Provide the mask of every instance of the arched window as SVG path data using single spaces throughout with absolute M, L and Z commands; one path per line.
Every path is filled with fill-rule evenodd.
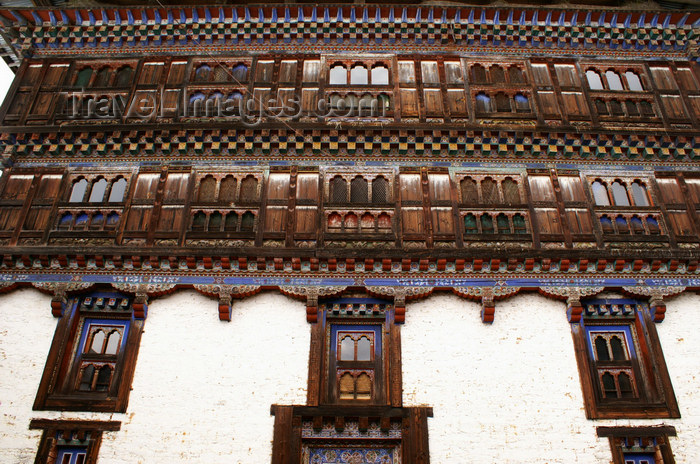
M 374 229 L 374 215 L 373 217 L 371 213 L 366 213 L 361 216 L 360 225 L 361 229 Z
M 330 189 L 329 193 L 330 203 L 347 203 L 347 182 L 340 176 L 336 176 L 331 180 L 329 188 Z
M 199 116 L 204 114 L 205 99 L 205 95 L 201 92 L 197 92 L 189 97 L 188 114 L 190 116 Z
M 505 78 L 505 73 L 502 67 L 497 65 L 489 67 L 489 71 L 492 83 L 505 83 L 506 79 Z
M 88 184 L 88 180 L 81 178 L 74 183 L 72 188 L 70 197 L 68 202 L 74 203 L 78 203 L 83 202 L 86 192 Z
M 80 391 L 92 391 L 92 383 L 94 376 L 95 372 L 95 368 L 93 364 L 89 364 L 84 367 L 82 373 L 79 388 Z
M 620 392 L 620 396 L 623 398 L 631 398 L 635 397 L 630 377 L 627 373 L 621 372 L 618 376 L 618 381 Z
M 93 183 L 88 202 L 95 203 L 104 201 L 104 196 L 108 185 L 107 180 L 103 178 L 99 178 L 96 182 Z
M 479 113 L 488 113 L 493 111 L 491 103 L 491 98 L 483 92 L 479 92 L 475 97 L 476 105 L 476 111 Z
M 208 224 L 207 229 L 210 232 L 217 232 L 221 231 L 221 228 L 223 216 L 219 211 L 215 211 L 210 215 Z
M 243 179 L 240 186 L 239 203 L 249 203 L 256 202 L 258 197 L 257 189 L 258 187 L 258 181 L 254 176 L 250 175 Z
M 112 212 L 107 215 L 107 221 L 105 227 L 106 228 L 110 229 L 114 229 L 118 226 L 120 218 L 119 214 L 116 212 Z
M 609 114 L 607 106 L 604 100 L 599 98 L 598 98 L 594 100 L 596 110 L 599 115 L 607 115 Z
M 483 84 L 487 82 L 486 74 L 486 70 L 482 65 L 476 64 L 471 67 L 471 76 L 473 83 Z
M 233 115 L 240 114 L 244 101 L 243 95 L 240 91 L 235 91 L 229 94 L 224 103 L 224 110 L 226 113 L 226 115 Z
M 605 74 L 609 90 L 620 91 L 624 90 L 619 74 L 612 70 L 608 70 Z
M 378 228 L 381 229 L 386 230 L 390 230 L 391 228 L 391 218 L 389 214 L 385 213 L 381 213 L 378 218 L 377 223 Z
M 642 220 L 637 216 L 633 216 L 630 221 L 631 225 L 631 229 L 632 233 L 637 235 L 641 235 L 645 234 L 645 232 Z
M 617 229 L 617 233 L 624 234 L 628 234 L 629 232 L 629 225 L 625 217 L 621 215 L 618 215 L 615 220 L 615 224 Z
M 329 85 L 343 85 L 347 84 L 347 69 L 342 65 L 335 65 L 330 68 L 329 77 Z
M 479 203 L 478 192 L 476 181 L 469 177 L 466 177 L 460 182 L 462 201 L 465 204 L 474 205 Z
M 99 70 L 94 82 L 92 86 L 95 87 L 106 87 L 110 85 L 111 69 L 105 66 Z
M 481 229 L 482 233 L 487 234 L 492 234 L 495 232 L 494 229 L 493 221 L 491 216 L 487 214 L 483 214 L 480 219 L 481 221 Z
M 372 68 L 371 73 L 371 79 L 372 85 L 389 85 L 389 75 L 388 68 L 382 65 L 379 65 Z
M 211 68 L 207 65 L 200 65 L 200 66 L 196 68 L 195 75 L 195 81 L 198 82 L 207 82 L 210 80 Z
M 483 203 L 488 205 L 499 204 L 499 199 L 498 188 L 496 182 L 492 178 L 488 177 L 481 181 L 481 190 Z
M 624 103 L 625 109 L 628 116 L 630 116 L 634 117 L 639 116 L 639 112 L 637 106 L 635 102 L 630 100 L 626 100 Z
M 346 231 L 352 230 L 356 230 L 358 226 L 358 218 L 356 214 L 352 213 L 348 213 L 344 218 L 344 227 Z
M 104 215 L 98 212 L 93 214 L 91 219 L 90 222 L 90 229 L 98 230 L 102 229 L 102 228 L 104 224 Z
M 639 77 L 635 72 L 631 71 L 625 72 L 625 77 L 627 81 L 628 87 L 630 91 L 644 91 L 641 81 Z
M 610 110 L 611 115 L 616 116 L 620 116 L 624 115 L 624 111 L 621 104 L 619 100 L 615 99 L 611 99 L 608 103 Z
M 643 100 L 639 102 L 639 105 L 642 115 L 646 117 L 654 117 L 655 113 L 652 105 L 649 101 Z
M 351 188 L 350 199 L 351 203 L 368 203 L 368 185 L 367 180 L 360 176 L 358 176 L 351 180 Z
M 70 228 L 72 224 L 73 220 L 73 215 L 70 213 L 66 212 L 61 216 L 58 224 L 58 228 L 66 230 Z
M 378 116 L 385 116 L 387 112 L 391 110 L 391 100 L 388 94 L 382 93 L 377 96 L 377 106 L 382 112 Z
M 332 93 L 329 98 L 329 105 L 331 109 L 343 111 L 346 109 L 345 106 L 346 104 L 344 99 L 340 94 L 336 93 Z
M 351 68 L 350 77 L 350 83 L 353 85 L 367 85 L 369 82 L 368 75 L 368 71 L 366 67 L 361 65 L 356 65 Z
M 195 231 L 204 231 L 206 224 L 206 215 L 203 211 L 197 211 L 193 217 L 191 230 Z
M 95 391 L 107 391 L 109 388 L 112 372 L 112 368 L 108 365 L 104 365 L 99 369 L 95 385 Z
M 594 198 L 595 204 L 599 206 L 609 206 L 610 203 L 607 190 L 605 185 L 601 181 L 597 180 L 592 183 L 592 190 Z
M 76 216 L 74 224 L 74 229 L 83 229 L 87 227 L 89 219 L 89 215 L 85 212 L 81 212 L 76 215 Z
M 618 181 L 614 181 L 611 186 L 612 195 L 615 206 L 630 206 L 629 197 L 628 199 L 626 187 L 622 183 Z
M 89 83 L 92 76 L 93 72 L 92 68 L 86 67 L 81 70 L 78 74 L 75 81 L 74 86 L 79 87 L 87 87 Z
M 504 214 L 503 215 L 502 213 L 497 216 L 496 220 L 498 232 L 500 234 L 510 234 L 511 232 L 510 225 L 508 217 Z
M 478 232 L 476 217 L 472 213 L 468 213 L 464 218 L 465 233 L 468 234 L 477 234 Z
M 586 70 L 586 76 L 589 87 L 592 90 L 602 90 L 604 89 L 600 75 L 594 70 Z
M 120 177 L 112 183 L 109 197 L 108 202 L 114 203 L 123 202 L 126 191 L 127 183 L 126 178 Z
M 610 218 L 604 215 L 600 218 L 600 222 L 603 234 L 612 234 L 614 233 L 614 229 L 612 221 Z
M 634 202 L 635 206 L 639 206 L 643 207 L 650 206 L 647 191 L 644 185 L 639 182 L 640 181 L 636 181 L 631 184 L 631 188 L 632 198 Z
M 225 82 L 229 81 L 230 77 L 230 73 L 228 69 L 224 66 L 220 64 L 218 64 L 212 73 L 212 80 L 215 82 Z
M 377 109 L 378 105 L 378 101 L 370 94 L 363 94 L 358 103 L 359 113 L 361 115 L 377 115 L 378 113 Z
M 595 345 L 596 355 L 597 361 L 610 361 L 610 355 L 608 349 L 608 345 L 606 339 L 602 336 L 598 335 L 595 339 Z
M 528 98 L 524 95 L 519 93 L 514 96 L 514 101 L 517 112 L 529 112 L 531 111 Z
M 126 66 L 118 70 L 115 81 L 115 87 L 127 87 L 131 84 L 134 72 L 132 67 Z
M 238 83 L 243 82 L 247 80 L 248 72 L 248 67 L 244 64 L 238 64 L 232 67 L 232 75 L 231 77 L 233 81 Z
M 383 176 L 377 176 L 372 182 L 372 204 L 385 204 L 389 202 L 389 196 L 388 198 L 389 188 L 388 182 Z
M 626 350 L 625 349 L 621 339 L 617 336 L 613 336 L 610 340 L 610 345 L 612 353 L 612 359 L 616 361 L 622 361 L 627 360 Z
M 364 400 L 371 399 L 372 386 L 372 382 L 370 377 L 367 373 L 363 372 L 357 377 L 356 381 L 356 385 L 355 398 L 359 400 Z
M 327 226 L 329 230 L 334 229 L 341 229 L 342 225 L 342 217 L 337 213 L 332 213 L 328 216 L 327 225 Z
M 91 341 L 88 353 L 93 354 L 103 354 L 104 347 L 105 341 L 107 337 L 104 331 L 100 329 L 96 331 L 92 334 L 92 341 Z
M 520 195 L 517 183 L 513 179 L 509 177 L 502 181 L 501 186 L 503 190 L 504 200 L 506 204 L 512 205 L 521 203 Z
M 243 232 L 250 232 L 254 230 L 255 221 L 255 217 L 253 213 L 247 210 L 242 216 L 241 221 L 241 225 L 240 230 Z
M 226 216 L 225 220 L 224 229 L 227 232 L 234 232 L 237 230 L 238 226 L 238 214 L 235 212 L 229 212 Z
M 216 189 L 216 181 L 213 176 L 208 175 L 200 182 L 197 202 L 211 202 L 215 201 Z
M 513 217 L 513 224 L 514 232 L 517 234 L 523 234 L 527 233 L 526 225 L 525 220 L 523 216 L 519 214 L 515 214 Z
M 228 175 L 221 181 L 218 199 L 219 203 L 232 204 L 235 200 L 236 189 L 237 185 L 237 181 L 235 177 Z
M 646 219 L 647 227 L 649 231 L 649 233 L 653 235 L 657 235 L 660 234 L 660 229 L 659 224 L 657 220 L 651 216 L 648 216 Z
M 121 337 L 120 331 L 115 330 L 110 333 L 105 347 L 104 354 L 110 355 L 114 355 L 118 353 Z
M 351 373 L 345 372 L 341 377 L 339 381 L 339 399 L 355 399 L 354 392 L 355 392 L 354 379 Z
M 522 83 L 526 82 L 525 81 L 522 71 L 519 67 L 515 66 L 512 66 L 508 68 L 508 77 L 511 84 Z
M 496 109 L 499 112 L 508 112 L 512 111 L 510 101 L 507 95 L 502 92 L 500 92 L 495 95 Z

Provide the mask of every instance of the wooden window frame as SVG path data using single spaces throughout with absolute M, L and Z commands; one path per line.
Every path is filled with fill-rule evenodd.
M 37 410 L 116 412 L 126 412 L 145 316 L 145 303 L 135 302 L 139 299 L 115 292 L 99 291 L 86 295 L 81 295 L 62 302 L 56 301 L 52 302 L 52 307 L 61 305 L 61 310 L 54 314 L 60 317 L 44 370 L 33 408 Z M 110 385 L 106 391 L 79 391 L 81 376 L 80 364 L 81 360 L 88 362 L 90 358 L 100 358 L 86 353 L 80 349 L 88 343 L 86 332 L 89 326 L 85 324 L 86 320 L 118 321 L 125 324 L 126 339 L 122 341 L 120 349 L 115 356 L 103 356 L 115 365 L 110 381 Z M 116 298 L 116 307 L 106 310 L 94 309 L 101 298 L 105 307 L 109 306 L 110 298 Z M 119 306 L 124 301 L 128 301 L 127 307 Z M 90 305 L 82 303 L 92 298 Z
M 85 447 L 87 453 L 83 464 L 96 464 L 103 432 L 120 430 L 121 422 L 113 421 L 54 420 L 43 419 L 32 419 L 28 428 L 34 430 L 43 430 L 42 436 L 34 464 L 62 464 L 57 462 L 57 455 L 58 451 L 67 438 L 73 438 L 80 442 L 80 447 Z
M 662 426 L 628 427 L 597 427 L 596 430 L 598 437 L 608 437 L 613 459 L 612 464 L 625 464 L 625 449 L 638 451 L 633 447 L 627 446 L 637 440 L 640 444 L 645 441 L 646 446 L 643 452 L 660 456 L 663 461 L 656 460 L 656 464 L 675 464 L 675 460 L 672 453 L 668 438 L 670 436 L 676 436 L 676 429 L 672 426 L 660 425 Z
M 592 419 L 653 418 L 681 418 L 680 413 L 666 365 L 658 336 L 650 314 L 648 304 L 639 301 L 623 299 L 582 301 L 583 314 L 579 321 L 572 322 L 571 327 L 583 395 L 586 417 Z M 636 393 L 636 398 L 604 398 L 598 376 L 595 358 L 587 338 L 586 326 L 606 326 L 629 331 L 635 347 L 630 347 L 631 368 L 635 375 L 632 380 Z M 596 308 L 621 308 L 617 314 L 600 314 Z

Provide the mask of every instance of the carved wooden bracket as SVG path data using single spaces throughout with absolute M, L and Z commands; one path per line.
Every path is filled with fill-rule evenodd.
M 253 295 L 259 292 L 262 287 L 254 285 L 208 285 L 203 284 L 199 285 L 194 285 L 195 290 L 205 295 L 218 298 L 218 310 L 219 320 L 223 321 L 230 322 L 232 317 L 232 302 L 233 298 L 241 298 Z
M 485 287 L 481 289 L 481 298 L 482 308 L 480 314 L 482 323 L 491 324 L 493 323 L 495 316 L 495 310 L 494 293 L 492 287 Z
M 82 291 L 86 290 L 94 285 L 91 283 L 69 282 L 35 282 L 31 285 L 42 291 L 52 294 L 51 307 L 52 315 L 57 318 L 63 316 L 67 304 L 69 292 Z
M 637 287 L 623 287 L 623 290 L 627 293 L 640 297 L 648 297 L 651 316 L 654 322 L 659 323 L 665 319 L 666 305 L 664 299 L 666 297 L 677 295 L 685 291 L 686 287 L 682 286 L 676 287 L 657 287 L 639 286 Z
M 366 288 L 368 293 L 376 295 L 393 297 L 394 301 L 394 323 L 401 324 L 405 323 L 406 305 L 406 301 L 427 297 L 434 292 L 434 287 L 376 287 L 370 286 Z
M 132 305 L 134 317 L 136 319 L 144 320 L 147 316 L 148 308 L 148 295 L 145 293 L 136 293 L 134 301 Z

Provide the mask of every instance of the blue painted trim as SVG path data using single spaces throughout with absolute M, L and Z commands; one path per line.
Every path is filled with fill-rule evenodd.
M 76 355 L 77 359 L 85 353 L 85 345 L 91 324 L 96 325 L 106 325 L 123 327 L 124 331 L 122 335 L 121 343 L 119 353 L 121 353 L 125 346 L 128 334 L 130 320 L 118 319 L 107 319 L 85 318 L 83 322 L 83 326 L 80 340 L 78 345 L 79 349 Z

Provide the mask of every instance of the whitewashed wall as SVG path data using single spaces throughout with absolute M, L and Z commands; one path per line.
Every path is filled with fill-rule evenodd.
M 274 417 L 270 416 L 270 404 L 305 404 L 310 326 L 305 322 L 305 305 L 278 294 L 262 294 L 234 303 L 232 322 L 219 322 L 216 301 L 191 291 L 182 291 L 151 303 L 142 338 L 127 414 L 31 412 L 32 406 L 56 323 L 50 313 L 49 298 L 32 290 L 23 290 L 0 298 L 0 409 L 2 416 L 0 427 L 0 463 L 33 463 L 41 431 L 29 431 L 27 427 L 31 418 L 88 418 L 122 421 L 122 431 L 104 434 L 99 456 L 99 464 L 148 463 L 235 463 L 258 464 L 270 462 Z
M 670 441 L 678 464 L 698 462 L 697 444 L 700 440 L 700 395 L 697 390 L 700 373 L 700 296 L 688 295 L 668 301 L 667 320 L 657 326 L 682 416 L 681 420 L 608 420 L 590 421 L 586 419 L 570 329 L 565 313 L 565 305 L 534 294 L 517 296 L 497 304 L 494 325 L 482 324 L 479 315 L 480 305 L 454 296 L 440 295 L 408 305 L 406 323 L 402 330 L 404 405 L 432 405 L 435 415 L 429 422 L 431 462 L 436 464 L 553 463 L 597 464 L 612 462 L 608 440 L 597 438 L 595 426 L 612 425 L 654 425 L 663 423 L 676 426 L 679 437 Z
M 31 409 L 57 321 L 50 314 L 49 297 L 33 290 L 20 290 L 0 297 L 0 463 L 33 463 L 41 432 L 27 430 L 31 418 L 84 418 L 122 421 L 122 431 L 104 434 L 99 464 L 194 462 L 264 464 L 270 461 L 273 418 L 269 414 L 270 404 L 304 404 L 310 336 L 303 304 L 272 292 L 235 302 L 231 323 L 217 321 L 217 302 L 192 291 L 180 291 L 152 302 L 142 340 L 127 414 L 63 413 Z M 679 436 L 670 440 L 678 464 L 698 463 L 697 445 L 700 441 L 700 394 L 697 387 L 700 371 L 700 297 L 691 293 L 668 301 L 667 319 L 657 327 L 683 418 L 679 420 L 586 420 L 571 336 L 563 304 L 530 293 L 497 303 L 495 324 L 481 324 L 478 304 L 450 295 L 439 295 L 408 305 L 406 324 L 402 328 L 405 405 L 433 405 L 434 417 L 428 420 L 432 464 L 555 463 L 599 464 L 611 462 L 608 440 L 596 438 L 595 427 L 599 425 L 633 425 L 668 424 L 676 426 Z

